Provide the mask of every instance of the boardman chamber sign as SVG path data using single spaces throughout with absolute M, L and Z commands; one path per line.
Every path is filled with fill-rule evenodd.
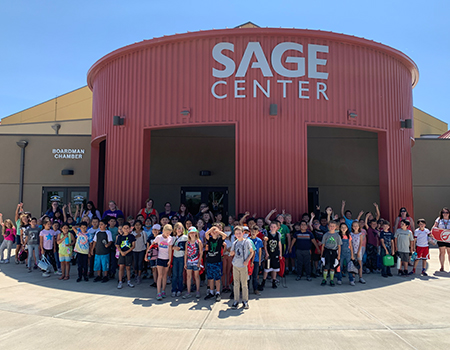
M 84 154 L 85 154 L 85 149 L 73 149 L 71 148 L 59 149 L 56 148 L 52 150 L 52 154 L 53 154 L 55 159 L 82 159 Z

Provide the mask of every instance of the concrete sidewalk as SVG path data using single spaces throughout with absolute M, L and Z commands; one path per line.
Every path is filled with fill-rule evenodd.
M 399 277 L 383 278 L 378 274 L 363 275 L 368 284 L 351 287 L 346 277 L 342 286 L 320 286 L 320 279 L 295 281 L 293 276 L 287 276 L 287 288 L 267 288 L 258 299 L 251 295 L 249 310 L 232 310 L 228 295 L 224 295 L 221 302 L 204 301 L 205 289 L 200 300 L 168 297 L 161 302 L 155 301 L 156 291 L 147 281 L 133 289 L 126 287 L 118 291 L 116 280 L 106 283 L 76 282 L 76 267 L 72 266 L 70 281 L 60 281 L 54 276 L 44 279 L 36 269 L 30 274 L 23 265 L 0 265 L 0 349 L 117 349 L 121 347 L 149 349 L 296 349 L 301 348 L 324 349 L 387 349 L 450 349 L 450 324 L 449 309 L 450 273 L 435 272 L 439 267 L 437 249 L 431 249 L 429 277 Z M 170 293 L 170 284 L 166 291 Z

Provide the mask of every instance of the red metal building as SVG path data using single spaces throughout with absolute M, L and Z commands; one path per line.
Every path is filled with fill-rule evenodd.
M 103 57 L 93 65 L 88 74 L 88 84 L 93 92 L 91 179 L 91 198 L 114 199 L 125 212 L 136 213 L 149 195 L 151 131 L 165 128 L 216 125 L 235 125 L 235 140 L 236 212 L 249 211 L 268 212 L 274 205 L 294 213 L 305 212 L 308 203 L 307 126 L 322 126 L 365 130 L 378 133 L 378 154 L 380 201 L 383 217 L 394 218 L 400 206 L 413 207 L 411 161 L 412 129 L 401 128 L 400 121 L 413 119 L 412 89 L 418 81 L 418 71 L 414 62 L 401 52 L 382 44 L 356 37 L 328 32 L 295 29 L 238 28 L 187 33 L 147 40 L 121 48 Z M 124 125 L 113 126 L 113 116 L 123 116 Z M 281 166 L 282 154 L 288 154 L 291 161 Z M 104 164 L 99 160 L 105 156 Z

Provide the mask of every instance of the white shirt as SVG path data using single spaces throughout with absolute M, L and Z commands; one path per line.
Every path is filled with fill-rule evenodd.
M 415 231 L 414 236 L 417 240 L 417 241 L 416 245 L 419 247 L 427 247 L 429 246 L 428 241 L 428 236 L 430 232 L 426 227 L 422 232 L 418 227 Z

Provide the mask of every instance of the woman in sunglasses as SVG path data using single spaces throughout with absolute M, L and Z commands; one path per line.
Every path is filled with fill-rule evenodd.
M 437 218 L 433 227 L 435 227 L 443 229 L 450 229 L 450 212 L 448 208 L 444 207 L 440 212 L 440 214 L 438 218 Z M 445 253 L 446 251 L 450 263 L 450 243 L 438 241 L 439 253 L 439 258 L 441 266 L 440 271 L 444 273 Z
M 401 221 L 405 219 L 409 221 L 410 222 L 410 226 L 407 228 L 412 232 L 414 232 L 415 228 L 414 225 L 414 221 L 412 217 L 411 218 L 405 207 L 401 207 L 403 208 L 400 208 L 399 214 L 395 221 L 394 228 L 394 230 L 396 230 L 401 228 Z

